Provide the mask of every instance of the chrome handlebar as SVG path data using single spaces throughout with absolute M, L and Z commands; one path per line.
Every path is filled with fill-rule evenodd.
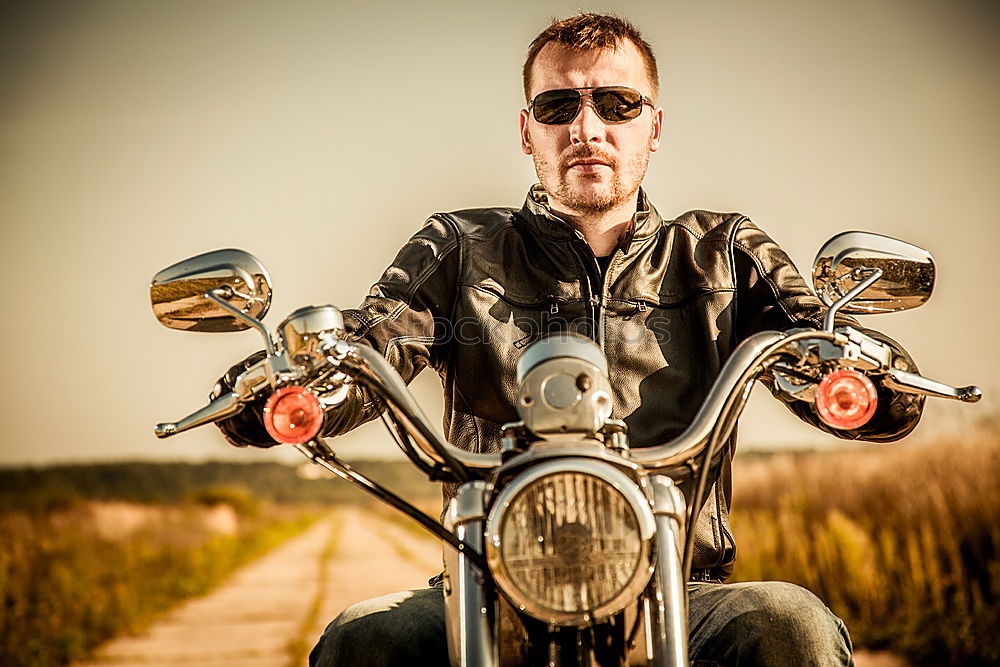
M 630 451 L 632 458 L 651 471 L 658 471 L 697 456 L 707 444 L 716 425 L 740 390 L 762 370 L 769 359 L 777 360 L 776 351 L 808 338 L 836 341 L 839 334 L 812 330 L 788 334 L 770 331 L 756 334 L 740 345 L 723 367 L 700 410 L 691 424 L 681 435 L 665 444 Z M 416 446 L 430 459 L 440 464 L 446 464 L 439 452 L 442 448 L 468 469 L 490 471 L 501 464 L 501 454 L 472 453 L 455 447 L 438 436 L 396 370 L 377 352 L 365 346 L 354 346 L 355 355 L 337 361 L 346 372 L 380 386 L 386 394 L 388 407 L 414 437 Z
M 726 362 L 691 425 L 678 437 L 662 445 L 632 450 L 632 458 L 651 471 L 658 471 L 675 465 L 698 455 L 708 443 L 714 429 L 749 383 L 784 351 L 792 352 L 795 344 L 808 339 L 843 343 L 843 336 L 837 333 L 810 330 L 791 333 L 769 331 L 756 334 L 742 343 Z M 468 469 L 490 471 L 501 464 L 501 454 L 472 453 L 455 447 L 439 437 L 397 372 L 384 357 L 366 346 L 352 346 L 353 353 L 334 360 L 347 373 L 382 389 L 388 407 L 414 438 L 416 446 L 430 459 L 440 464 L 447 464 L 439 453 L 442 449 Z M 733 428 L 729 425 L 726 435 Z
M 748 394 L 751 383 L 781 357 L 802 361 L 810 354 L 809 350 L 818 344 L 822 359 L 829 360 L 835 355 L 868 370 L 882 372 L 885 386 L 899 391 L 976 402 L 982 393 L 976 386 L 956 388 L 913 374 L 886 367 L 888 358 L 871 349 L 873 341 L 852 329 L 846 328 L 838 331 L 798 330 L 786 332 L 768 331 L 757 333 L 740 344 L 723 366 L 694 419 L 683 433 L 664 444 L 631 450 L 631 458 L 651 472 L 661 472 L 698 456 L 714 437 L 717 442 L 729 437 Z M 368 346 L 349 343 L 330 332 L 323 332 L 321 350 L 330 366 L 366 385 L 383 399 L 394 417 L 406 430 L 416 446 L 430 461 L 447 468 L 457 464 L 469 471 L 488 472 L 501 465 L 501 455 L 469 452 L 455 447 L 439 436 L 395 369 L 383 356 Z M 232 391 L 213 400 L 209 405 L 174 423 L 160 423 L 155 428 L 156 437 L 165 438 L 201 425 L 231 417 L 262 391 L 302 379 L 307 374 L 288 363 L 285 353 L 278 353 L 259 362 L 240 375 Z

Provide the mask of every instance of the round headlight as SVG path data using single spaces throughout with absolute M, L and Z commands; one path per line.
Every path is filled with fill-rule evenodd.
M 650 542 L 655 527 L 649 504 L 634 481 L 612 466 L 587 459 L 563 459 L 533 466 L 500 492 L 487 523 L 487 558 L 496 581 L 514 605 L 538 618 L 554 624 L 575 625 L 595 621 L 620 611 L 645 587 L 651 573 Z

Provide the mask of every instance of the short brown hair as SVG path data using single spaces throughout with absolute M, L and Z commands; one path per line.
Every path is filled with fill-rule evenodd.
M 631 41 L 638 49 L 644 61 L 654 99 L 658 92 L 659 85 L 656 59 L 650 46 L 643 38 L 638 29 L 627 20 L 611 14 L 581 13 L 559 21 L 554 21 L 533 40 L 529 47 L 522 74 L 525 97 L 528 100 L 531 82 L 531 69 L 538 54 L 547 43 L 554 42 L 576 49 L 583 50 L 602 48 L 616 48 L 627 40 Z

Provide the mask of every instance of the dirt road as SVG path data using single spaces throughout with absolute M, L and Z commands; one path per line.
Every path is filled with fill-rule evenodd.
M 99 650 L 94 660 L 74 667 L 140 667 L 186 665 L 197 667 L 300 667 L 306 664 L 306 655 L 327 624 L 339 611 L 352 603 L 389 592 L 425 586 L 427 578 L 440 570 L 441 557 L 439 544 L 403 528 L 400 524 L 355 508 L 344 507 L 303 534 L 246 567 L 208 595 L 182 604 L 142 635 L 113 640 Z M 856 654 L 857 667 L 901 667 L 906 665 L 893 655 Z
M 188 600 L 140 636 L 118 638 L 100 648 L 94 660 L 75 667 L 182 665 L 205 667 L 279 667 L 304 665 L 306 654 L 329 621 L 346 605 L 392 591 L 425 586 L 428 578 L 440 570 L 440 548 L 434 541 L 421 539 L 394 523 L 354 508 L 342 508 L 300 536 L 244 568 L 205 597 Z

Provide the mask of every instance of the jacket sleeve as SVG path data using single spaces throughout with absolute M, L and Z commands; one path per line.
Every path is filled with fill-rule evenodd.
M 426 365 L 442 371 L 447 360 L 447 324 L 452 318 L 460 269 L 460 247 L 458 230 L 445 216 L 434 216 L 406 243 L 358 308 L 343 311 L 348 340 L 369 346 L 382 353 L 408 384 Z M 327 412 L 323 434 L 330 436 L 340 435 L 378 416 L 384 408 L 369 391 L 357 385 L 352 385 L 344 402 Z
M 733 232 L 733 260 L 736 284 L 735 332 L 738 342 L 757 332 L 765 330 L 785 330 L 796 327 L 821 328 L 826 307 L 811 291 L 787 254 L 768 236 L 745 217 Z M 875 378 L 878 397 L 876 412 L 867 424 L 857 430 L 841 430 L 832 428 L 821 421 L 811 404 L 786 397 L 774 389 L 773 380 L 764 379 L 775 396 L 800 418 L 822 430 L 843 439 L 888 442 L 902 438 L 916 427 L 923 409 L 924 397 L 887 389 Z M 850 325 L 892 347 L 893 365 L 897 369 L 918 372 L 915 362 L 897 342 L 881 333 L 860 326 L 852 317 L 838 316 L 836 320 L 838 326 Z

